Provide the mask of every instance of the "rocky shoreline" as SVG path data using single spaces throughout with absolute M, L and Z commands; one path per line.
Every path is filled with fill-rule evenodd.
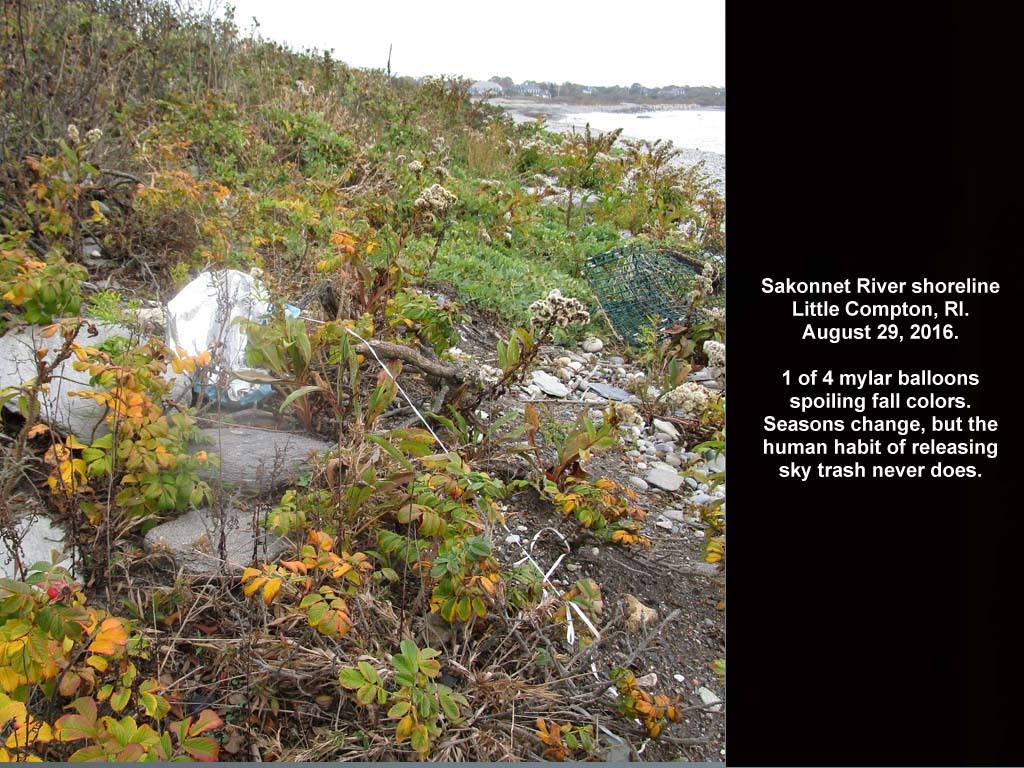
M 692 108 L 685 105 L 642 105 L 631 103 L 604 105 L 571 104 L 562 102 L 541 102 L 525 99 L 490 99 L 489 103 L 502 107 L 515 123 L 530 122 L 542 116 L 546 119 L 546 127 L 553 131 L 564 132 L 570 129 L 573 115 L 585 112 L 631 113 L 636 112 L 682 110 Z M 716 191 L 724 197 L 726 193 L 726 155 L 693 148 L 679 147 L 681 153 L 676 160 L 680 165 L 689 167 L 704 162 L 704 171 L 713 179 Z

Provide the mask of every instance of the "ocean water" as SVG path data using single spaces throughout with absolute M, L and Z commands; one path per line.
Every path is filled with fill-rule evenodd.
M 725 155 L 725 110 L 666 110 L 634 113 L 612 112 L 581 112 L 564 115 L 557 121 L 562 124 L 582 129 L 588 122 L 592 128 L 603 132 L 622 127 L 623 135 L 652 141 L 657 139 L 670 140 L 678 147 L 688 148 Z

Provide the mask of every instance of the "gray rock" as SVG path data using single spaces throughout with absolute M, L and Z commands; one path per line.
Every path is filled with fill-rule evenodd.
M 626 452 L 626 456 L 633 458 L 638 458 L 642 455 L 641 452 L 635 449 L 631 449 Z
M 573 372 L 567 367 L 559 367 L 555 372 L 556 377 L 564 382 L 569 382 L 573 376 Z
M 568 396 L 570 390 L 561 382 L 557 378 L 542 370 L 532 372 L 532 383 L 541 389 L 540 390 L 549 395 L 554 397 L 561 398 Z
M 18 533 L 20 540 L 20 549 L 19 558 L 22 565 L 26 568 L 39 561 L 51 562 L 51 551 L 55 550 L 63 557 L 67 547 L 63 530 L 59 527 L 47 516 L 40 515 L 27 517 L 18 524 Z M 16 574 L 13 560 L 8 553 L 6 546 L 0 546 L 0 577 L 15 578 Z
M 707 494 L 702 492 L 698 492 L 693 494 L 690 498 L 691 503 L 698 505 L 704 505 L 710 503 L 713 499 Z
M 683 482 L 683 477 L 673 470 L 670 471 L 660 467 L 655 467 L 644 478 L 647 483 L 663 490 L 671 492 L 677 491 Z
M 669 436 L 674 440 L 678 440 L 681 436 L 675 426 L 672 423 L 656 418 L 653 421 L 653 425 L 655 429 Z
M 714 380 L 713 375 L 706 369 L 702 369 L 688 375 L 687 380 L 697 382 L 709 382 Z
M 703 686 L 698 688 L 697 692 L 703 704 L 709 707 L 711 712 L 717 712 L 721 711 L 721 699 L 713 692 L 709 689 Z
M 589 389 L 595 392 L 603 398 L 623 402 L 635 400 L 634 396 L 620 388 L 609 384 L 598 382 L 590 382 Z
M 680 523 L 685 522 L 685 514 L 683 510 L 675 509 L 665 509 L 662 514 L 668 519 Z
M 202 430 L 203 442 L 200 447 L 220 457 L 220 470 L 211 469 L 206 472 L 207 479 L 220 478 L 227 485 L 247 493 L 260 494 L 294 482 L 304 467 L 309 451 L 322 452 L 333 448 L 331 444 L 303 435 L 259 429 L 240 425 Z
M 706 463 L 706 471 L 711 473 L 724 472 L 726 471 L 726 457 L 724 453 L 716 453 L 713 458 L 708 459 Z
M 664 453 L 671 453 L 674 449 L 674 444 L 670 442 L 659 442 L 655 444 L 656 451 L 657 450 Z M 664 438 L 670 440 L 670 437 L 659 434 L 660 435 L 655 436 L 660 439 Z
M 677 456 L 673 454 L 667 454 L 664 459 L 665 463 L 674 468 L 679 468 L 681 465 L 681 459 Z
M 643 479 L 635 476 L 629 476 L 628 481 L 631 486 L 637 490 L 642 491 L 647 491 L 649 487 L 647 482 Z
M 604 762 L 617 763 L 626 763 L 630 762 L 632 754 L 632 750 L 629 744 L 624 742 L 609 744 L 604 748 L 601 754 L 601 759 Z
M 89 443 L 109 432 L 105 419 L 108 408 L 87 397 L 70 397 L 68 393 L 75 391 L 93 391 L 98 389 L 89 385 L 90 375 L 87 371 L 76 371 L 72 365 L 77 359 L 73 356 L 56 367 L 48 390 L 37 397 L 42 421 L 63 434 L 72 434 L 83 443 Z M 18 387 L 37 377 L 36 350 L 49 349 L 47 360 L 52 360 L 63 342 L 59 334 L 47 339 L 40 337 L 40 326 L 31 326 L 0 336 L 0 389 L 7 387 Z M 109 324 L 96 324 L 98 335 L 89 337 L 88 326 L 82 326 L 75 340 L 83 346 L 95 346 L 114 336 L 133 337 L 133 331 L 125 327 Z M 171 398 L 187 404 L 191 382 L 188 376 L 175 374 L 170 370 L 166 379 L 172 382 Z M 17 411 L 16 399 L 6 404 L 10 410 Z
M 636 684 L 643 688 L 652 688 L 656 686 L 658 681 L 657 673 L 652 672 L 640 677 L 636 678 Z
M 505 544 L 511 545 L 520 544 L 523 538 L 517 534 L 509 534 L 505 539 Z
M 613 356 L 608 359 L 609 364 L 613 366 L 620 366 L 624 365 L 625 361 L 621 356 Z
M 693 477 L 686 477 L 685 480 L 686 485 L 692 489 L 696 490 L 698 487 L 698 481 Z
M 675 473 L 675 468 L 668 464 L 664 462 L 660 461 L 655 461 L 651 463 L 652 468 L 661 469 L 670 472 Z
M 658 527 L 669 531 L 673 531 L 673 523 L 669 520 L 662 516 L 659 517 L 654 524 Z
M 238 571 L 252 563 L 255 558 L 262 562 L 270 562 L 278 558 L 288 547 L 287 539 L 265 530 L 255 523 L 253 513 L 232 508 L 225 512 L 222 522 L 218 520 L 210 509 L 192 510 L 173 520 L 156 526 L 147 533 L 144 540 L 144 548 L 150 553 L 163 552 L 172 555 L 178 567 L 191 574 L 211 574 L 220 572 L 222 568 L 230 572 Z M 220 532 L 223 528 L 225 536 L 225 560 L 219 556 Z

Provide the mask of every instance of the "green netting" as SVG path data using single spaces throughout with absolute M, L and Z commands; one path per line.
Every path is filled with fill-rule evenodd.
M 672 322 L 692 323 L 695 318 L 689 316 L 689 295 L 693 278 L 703 267 L 703 261 L 672 251 L 652 248 L 637 244 L 629 244 L 590 257 L 586 264 L 585 277 L 617 333 L 628 343 L 638 343 L 641 329 L 651 324 L 653 318 L 659 327 Z M 716 292 L 705 301 L 704 306 L 724 306 L 724 276 L 715 283 Z M 716 262 L 720 273 L 724 273 L 723 264 Z

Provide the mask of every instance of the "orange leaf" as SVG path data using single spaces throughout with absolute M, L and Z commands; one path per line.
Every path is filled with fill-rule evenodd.
M 128 636 L 122 621 L 116 617 L 109 617 L 103 621 L 91 644 L 89 645 L 88 650 L 97 654 L 112 655 L 118 646 L 124 646 L 127 642 Z

